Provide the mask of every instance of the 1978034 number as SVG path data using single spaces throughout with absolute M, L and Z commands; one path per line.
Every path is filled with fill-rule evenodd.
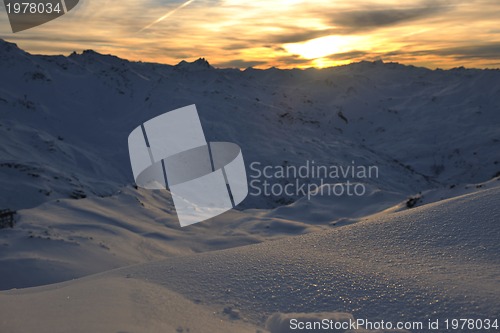
M 49 2 L 48 3 L 38 2 L 18 2 L 14 3 L 7 3 L 6 5 L 7 13 L 9 14 L 13 13 L 14 14 L 45 14 L 60 13 L 64 10 L 62 10 L 60 2 L 53 4 Z
M 488 330 L 493 329 L 497 330 L 499 328 L 498 319 L 491 320 L 489 319 L 445 319 L 445 325 L 446 329 L 459 330 L 463 330 L 467 329 L 472 330 L 483 330 L 481 329 Z

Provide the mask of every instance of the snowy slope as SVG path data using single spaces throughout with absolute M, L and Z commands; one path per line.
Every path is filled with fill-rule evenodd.
M 500 261 L 498 256 L 500 231 L 500 186 L 492 186 L 488 189 L 480 189 L 473 193 L 393 214 L 322 232 L 226 250 L 179 257 L 130 267 L 50 286 L 1 292 L 0 313 L 0 326 L 9 332 L 87 332 L 91 331 L 130 332 L 266 332 L 276 333 L 293 332 L 284 328 L 290 318 L 329 318 L 341 321 L 350 318 L 365 318 L 372 321 L 423 321 L 448 318 L 496 318 L 500 312 Z
M 359 221 L 371 215 L 380 216 L 406 209 L 407 198 L 413 197 L 417 206 L 474 191 L 500 172 L 500 71 L 456 69 L 445 71 L 390 64 L 365 62 L 328 69 L 291 70 L 215 69 L 202 59 L 173 66 L 129 61 L 89 51 L 64 57 L 31 55 L 0 39 L 0 209 L 18 210 L 15 229 L 0 229 L 0 289 L 20 288 L 58 282 L 120 267 L 170 257 L 229 248 L 330 229 Z M 377 165 L 381 176 L 366 180 L 367 194 L 361 197 L 348 197 L 250 196 L 234 211 L 186 229 L 179 229 L 169 193 L 134 189 L 126 139 L 133 128 L 156 115 L 193 103 L 197 105 L 208 141 L 233 141 L 241 146 L 249 175 L 251 162 L 275 166 L 299 166 L 310 160 L 322 165 Z M 286 184 L 291 179 L 280 179 L 279 183 Z
M 404 197 L 438 186 L 486 181 L 500 171 L 500 136 L 498 126 L 500 122 L 500 71 L 458 69 L 445 71 L 390 64 L 365 62 L 321 70 L 256 70 L 214 69 L 203 58 L 193 63 L 183 62 L 176 66 L 132 62 L 90 51 L 69 56 L 33 56 L 6 42 L 0 41 L 0 150 L 1 186 L 10 190 L 0 193 L 0 207 L 13 209 L 28 208 L 59 198 L 111 195 L 132 182 L 126 139 L 131 130 L 144 121 L 170 110 L 196 103 L 208 141 L 228 141 L 237 143 L 242 147 L 246 164 L 257 161 L 264 165 L 300 165 L 309 160 L 324 165 L 339 164 L 378 165 L 381 177 L 366 182 L 384 191 L 400 193 Z M 263 208 L 276 207 L 299 197 L 248 197 L 241 207 Z
M 270 210 L 257 210 L 231 211 L 211 220 L 185 228 L 179 227 L 172 202 L 160 192 L 151 192 L 130 187 L 117 194 L 106 198 L 93 197 L 79 200 L 67 199 L 48 202 L 35 208 L 23 210 L 18 213 L 17 222 L 14 229 L 1 229 L 0 237 L 0 290 L 35 286 L 63 281 L 119 267 L 170 257 L 235 247 L 277 239 L 289 235 L 295 235 L 324 230 L 348 223 L 352 223 L 392 205 L 400 197 L 377 190 L 355 201 L 348 197 L 313 197 L 311 201 L 301 199 L 290 205 Z

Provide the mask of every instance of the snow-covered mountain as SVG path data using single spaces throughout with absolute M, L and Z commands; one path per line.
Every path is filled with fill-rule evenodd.
M 290 319 L 305 321 L 327 319 L 336 322 L 347 322 L 361 319 L 373 323 L 388 322 L 396 328 L 397 323 L 409 324 L 408 330 L 369 329 L 343 330 L 310 330 L 305 332 L 464 332 L 496 332 L 497 328 L 481 329 L 446 329 L 445 319 L 468 318 L 498 324 L 500 301 L 499 216 L 500 181 L 495 187 L 390 215 L 371 218 L 359 223 L 327 231 L 227 250 L 177 257 L 151 263 L 141 264 L 58 284 L 0 293 L 0 327 L 11 333 L 98 332 L 287 333 L 300 331 L 290 329 Z M 427 330 L 428 323 L 440 320 L 438 330 Z
M 88 196 L 109 196 L 133 182 L 127 148 L 127 135 L 139 124 L 155 116 L 185 105 L 196 103 L 208 141 L 228 141 L 238 143 L 242 148 L 247 166 L 256 161 L 264 165 L 301 165 L 308 160 L 323 165 L 340 164 L 377 165 L 380 170 L 379 178 L 366 181 L 377 188 L 406 196 L 437 187 L 485 181 L 500 173 L 500 71 L 456 69 L 448 71 L 409 67 L 393 63 L 365 62 L 335 68 L 300 70 L 215 69 L 204 59 L 172 66 L 128 61 L 90 51 L 68 56 L 37 56 L 26 53 L 9 42 L 0 41 L 0 153 L 1 185 L 5 190 L 0 193 L 0 208 L 18 209 L 35 207 L 41 203 L 60 198 L 82 198 Z M 246 199 L 242 207 L 265 208 L 276 207 L 299 198 L 253 196 Z
M 290 332 L 283 327 L 294 311 L 299 318 L 333 317 L 342 320 L 364 316 L 374 319 L 426 319 L 465 315 L 487 318 L 498 312 L 498 208 L 500 175 L 500 70 L 455 69 L 443 71 L 379 62 L 363 62 L 334 68 L 298 70 L 216 69 L 205 59 L 171 65 L 133 62 L 88 50 L 68 57 L 32 55 L 0 39 L 0 209 L 17 210 L 14 227 L 0 229 L 0 290 L 38 286 L 64 281 L 60 284 L 23 291 L 1 292 L 0 331 L 17 332 L 97 331 L 192 332 Z M 361 180 L 367 191 L 361 196 L 316 196 L 316 192 L 333 187 L 332 178 L 309 195 L 249 195 L 239 207 L 214 219 L 180 229 L 169 191 L 147 191 L 134 186 L 126 139 L 134 128 L 155 116 L 191 104 L 196 104 L 207 140 L 236 142 L 242 149 L 249 179 L 253 179 L 254 163 L 274 170 L 313 163 L 325 166 L 377 166 L 378 176 Z M 272 179 L 282 185 L 293 183 L 293 176 Z M 321 185 L 318 178 L 306 176 L 300 182 Z M 69 280 L 117 268 L 121 269 L 74 281 Z M 361 181 L 349 173 L 339 181 Z M 127 310 L 107 311 L 118 304 Z M 189 321 L 194 312 L 200 321 Z

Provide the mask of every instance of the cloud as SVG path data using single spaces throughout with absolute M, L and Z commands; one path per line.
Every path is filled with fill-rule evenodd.
M 457 59 L 492 59 L 500 61 L 500 42 L 493 42 L 491 43 L 484 43 L 476 45 L 467 45 L 455 47 L 447 47 L 432 49 L 409 50 L 405 48 L 383 53 L 378 53 L 377 56 L 381 57 L 390 58 L 402 56 L 404 55 L 417 57 L 432 56 L 436 56 Z
M 286 44 L 289 43 L 295 43 L 309 40 L 320 37 L 342 33 L 339 29 L 310 30 L 300 28 L 297 29 L 289 29 L 286 34 L 273 35 L 269 36 L 268 41 L 274 43 Z
M 258 66 L 267 64 L 266 63 L 266 61 L 249 61 L 241 59 L 235 59 L 237 60 L 233 60 L 214 64 L 215 67 L 222 68 L 245 68 Z
M 239 43 L 233 43 L 223 46 L 222 49 L 230 51 L 235 50 L 239 50 L 247 48 L 252 46 L 252 43 L 246 42 L 247 43 L 241 42 L 237 42 Z
M 328 57 L 328 59 L 333 60 L 346 60 L 359 59 L 365 57 L 370 56 L 370 53 L 363 51 L 349 51 L 351 52 L 346 52 L 333 54 Z
M 490 43 L 477 45 L 454 47 L 450 48 L 446 48 L 432 52 L 437 55 L 446 56 L 453 56 L 458 59 L 497 59 L 500 63 L 500 41 L 495 43 Z
M 288 63 L 295 66 L 300 65 L 301 67 L 304 66 L 312 66 L 311 64 L 311 60 L 309 59 L 301 58 L 300 56 L 296 55 L 291 55 L 289 56 L 284 56 L 278 57 L 274 60 L 279 63 Z
M 297 43 L 321 37 L 336 35 L 346 35 L 357 34 L 362 32 L 366 33 L 376 29 L 414 21 L 431 17 L 453 9 L 453 5 L 445 5 L 438 1 L 431 4 L 421 3 L 417 6 L 404 8 L 394 8 L 394 6 L 379 6 L 375 9 L 350 9 L 338 10 L 334 8 L 329 8 L 323 12 L 316 14 L 325 19 L 330 28 L 322 29 L 310 29 L 303 27 L 290 27 L 283 29 L 283 33 L 267 36 L 270 42 L 283 44 L 292 43 Z
M 184 59 L 188 60 L 205 57 L 218 66 L 241 68 L 251 66 L 262 68 L 273 66 L 285 68 L 296 67 L 327 66 L 365 59 L 388 58 L 395 61 L 432 67 L 483 66 L 498 62 L 500 0 L 414 0 L 403 2 L 395 0 L 292 0 L 256 0 L 251 2 L 242 0 L 205 0 L 193 1 L 150 28 L 139 33 L 140 29 L 188 0 L 86 0 L 62 18 L 19 34 L 12 34 L 5 15 L 0 15 L 0 37 L 17 43 L 24 49 L 41 53 L 59 54 L 88 49 L 129 59 L 174 64 Z
M 397 8 L 369 9 L 345 11 L 334 14 L 331 18 L 331 23 L 335 25 L 343 28 L 350 33 L 356 32 L 369 29 L 374 29 L 417 20 L 439 14 L 451 9 L 453 7 L 440 5 L 438 1 L 437 3 L 410 8 Z

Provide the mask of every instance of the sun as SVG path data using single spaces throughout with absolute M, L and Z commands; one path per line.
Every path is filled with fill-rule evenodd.
M 314 59 L 326 57 L 333 54 L 342 53 L 359 50 L 363 44 L 361 42 L 362 37 L 356 36 L 343 36 L 334 35 L 330 36 L 327 36 L 314 39 L 301 43 L 295 43 L 285 44 L 283 47 L 290 53 L 295 54 L 307 59 Z
M 314 39 L 301 43 L 297 43 L 285 44 L 284 47 L 288 52 L 299 55 L 304 58 L 309 59 L 313 59 L 325 57 L 329 55 L 357 50 L 360 42 L 361 37 L 355 36 L 341 36 L 333 35 L 331 36 L 327 36 Z
M 312 62 L 311 63 L 313 67 L 318 68 L 323 68 L 339 66 L 344 65 L 351 63 L 351 60 L 333 60 L 326 58 L 319 58 L 312 60 Z

